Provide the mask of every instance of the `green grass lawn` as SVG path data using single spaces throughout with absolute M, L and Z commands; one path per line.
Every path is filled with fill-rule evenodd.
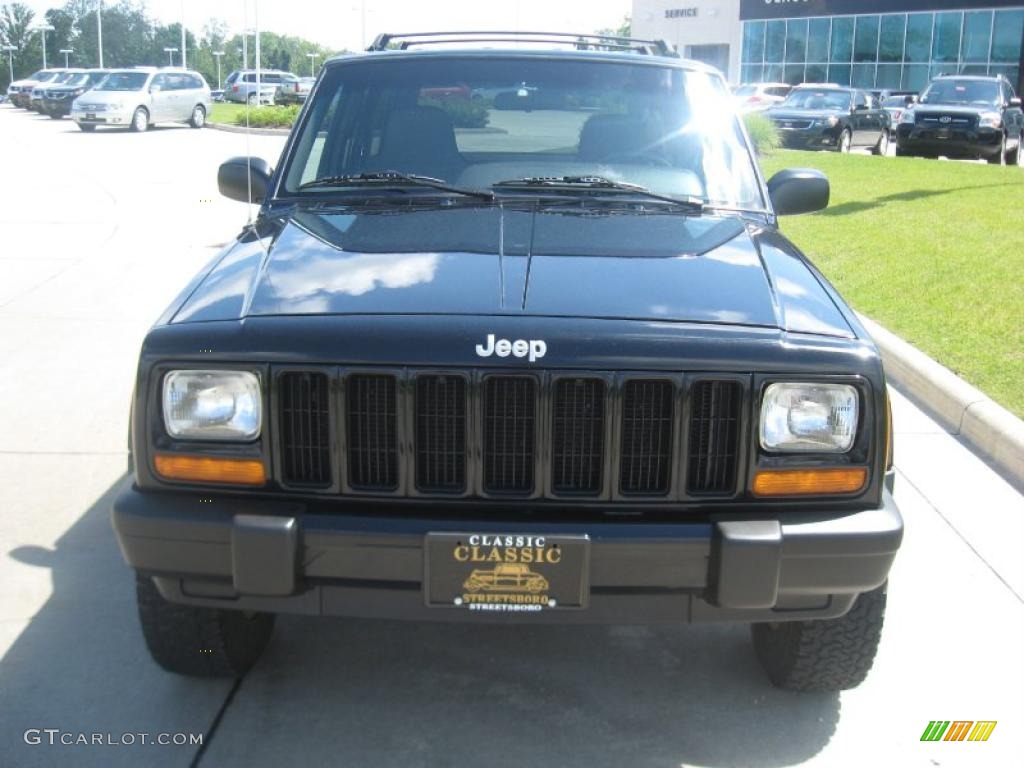
M 781 219 L 781 228 L 836 286 L 854 308 L 881 323 L 960 375 L 1019 416 L 1024 416 L 1024 169 L 910 158 L 887 158 L 778 150 L 761 161 L 767 177 L 785 167 L 815 167 L 829 175 L 833 194 L 829 208 L 819 214 Z
M 211 111 L 208 117 L 210 122 L 233 125 L 237 116 L 244 113 L 245 105 L 225 102 L 213 103 Z

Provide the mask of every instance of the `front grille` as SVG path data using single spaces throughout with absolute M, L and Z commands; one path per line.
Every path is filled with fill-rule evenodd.
M 484 380 L 483 455 L 483 488 L 490 493 L 530 493 L 534 486 L 536 411 L 536 382 L 533 378 L 491 375 Z
M 777 120 L 777 126 L 784 129 L 803 130 L 809 129 L 812 126 L 813 122 L 812 120 Z
M 330 412 L 328 380 L 326 374 L 295 372 L 282 375 L 279 382 L 280 442 L 282 450 L 282 469 L 284 482 L 290 485 L 320 487 L 330 485 L 332 481 L 330 439 Z
M 320 371 L 286 371 L 275 376 L 276 446 L 281 484 L 286 487 L 332 493 L 340 486 L 344 492 L 431 496 L 480 494 L 487 496 L 582 498 L 631 497 L 659 501 L 707 496 L 730 497 L 740 488 L 743 411 L 746 387 L 741 378 L 696 380 L 684 387 L 684 378 L 627 373 L 614 384 L 596 372 L 510 374 L 466 371 L 354 372 L 341 374 L 341 409 L 334 408 L 330 370 Z M 687 445 L 685 455 L 678 455 L 678 445 Z
M 673 383 L 665 380 L 633 380 L 626 382 L 623 393 L 620 474 L 620 491 L 625 494 L 666 494 L 669 489 L 671 470 L 673 420 Z
M 691 395 L 688 474 L 687 487 L 688 493 L 697 494 L 732 493 L 735 488 L 738 457 L 740 414 L 742 390 L 738 382 L 724 381 L 701 381 L 694 384 Z
M 466 380 L 460 376 L 424 375 L 416 378 L 415 401 L 416 448 L 416 486 L 421 491 L 460 492 L 466 488 L 466 433 L 467 415 Z
M 395 490 L 398 483 L 397 418 L 396 383 L 394 376 L 355 374 L 348 377 L 345 395 L 347 422 L 348 482 L 354 488 L 368 490 Z
M 575 378 L 558 380 L 553 391 L 551 455 L 552 487 L 556 492 L 571 493 L 595 493 L 601 490 L 603 458 L 605 387 L 603 380 Z

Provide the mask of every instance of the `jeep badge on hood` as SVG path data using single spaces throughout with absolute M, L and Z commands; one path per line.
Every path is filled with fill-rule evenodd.
M 481 357 L 489 357 L 495 354 L 499 357 L 507 357 L 511 354 L 516 357 L 521 358 L 528 356 L 529 361 L 533 362 L 545 356 L 547 349 L 546 341 L 538 339 L 525 340 L 521 339 L 513 341 L 506 339 L 495 339 L 495 334 L 488 334 L 486 343 L 476 345 L 476 354 Z

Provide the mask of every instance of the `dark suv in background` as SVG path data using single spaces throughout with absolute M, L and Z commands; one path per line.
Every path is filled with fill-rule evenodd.
M 43 90 L 43 98 L 41 104 L 41 111 L 54 119 L 59 119 L 70 114 L 73 101 L 79 96 L 87 92 L 96 86 L 109 74 L 109 70 L 94 69 L 76 74 L 61 84 L 48 87 Z
M 805 85 L 796 87 L 785 100 L 765 113 L 777 126 L 783 146 L 799 149 L 830 149 L 845 153 L 856 147 L 868 147 L 877 154 L 885 155 L 889 141 L 889 115 L 868 91 L 824 84 L 826 85 Z
M 932 81 L 916 103 L 903 112 L 897 130 L 897 155 L 966 157 L 986 159 L 989 163 L 1019 165 L 1024 161 L 1020 150 L 1024 120 L 1020 99 L 1007 79 L 1002 76 L 978 76 L 957 75 L 939 77 Z

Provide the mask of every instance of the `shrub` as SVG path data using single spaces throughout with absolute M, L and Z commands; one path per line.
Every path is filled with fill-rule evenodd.
M 489 117 L 487 104 L 480 101 L 448 99 L 422 99 L 419 103 L 423 106 L 430 106 L 439 107 L 449 114 L 456 128 L 483 128 L 487 126 Z
M 249 127 L 270 128 L 290 128 L 296 120 L 299 110 L 299 105 L 292 105 L 288 106 L 262 106 L 249 109 L 248 122 Z M 235 116 L 234 121 L 236 125 L 243 126 L 247 125 L 246 114 L 243 109 Z
M 748 113 L 743 117 L 747 131 L 754 146 L 755 152 L 759 155 L 771 154 L 780 145 L 780 139 L 778 131 L 773 121 L 763 114 L 759 113 Z

